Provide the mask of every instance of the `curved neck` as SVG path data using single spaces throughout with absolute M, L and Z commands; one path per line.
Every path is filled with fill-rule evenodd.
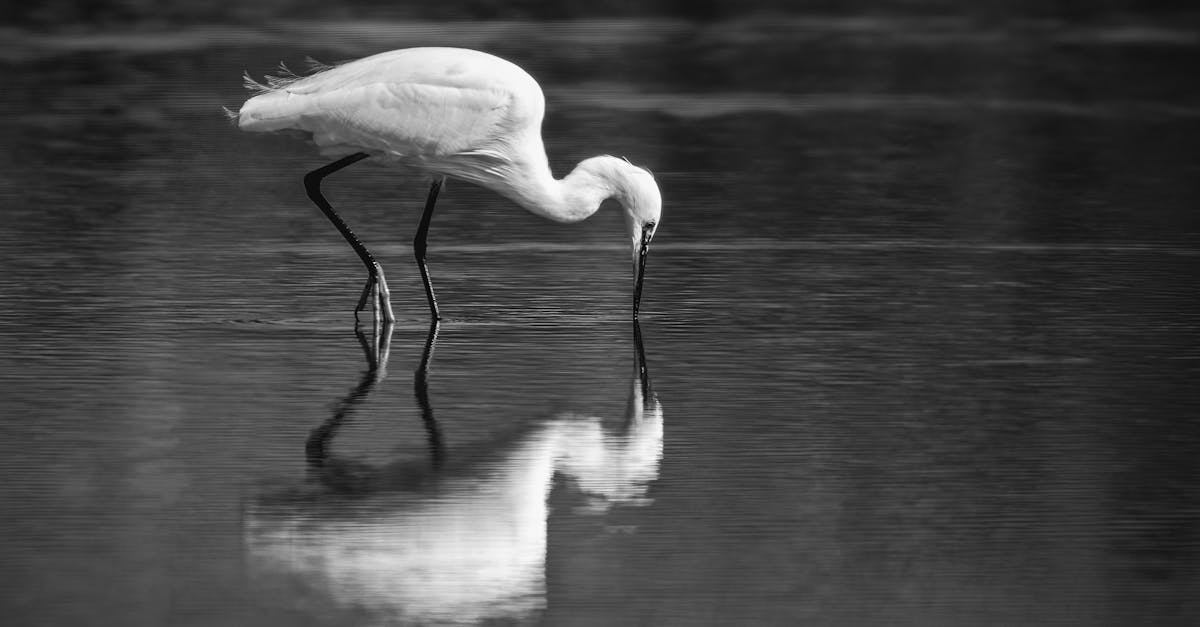
M 512 190 L 512 198 L 532 213 L 556 222 L 568 223 L 581 221 L 593 215 L 604 201 L 619 194 L 619 183 L 605 172 L 598 172 L 588 168 L 578 166 L 562 179 L 554 179 L 547 165 L 536 168 L 532 168 Z

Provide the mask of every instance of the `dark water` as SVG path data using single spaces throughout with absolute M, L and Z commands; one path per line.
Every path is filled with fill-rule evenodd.
M 9 85 L 2 107 L 0 264 L 0 595 L 5 625 L 356 625 L 408 624 L 737 625 L 1193 624 L 1200 616 L 1200 351 L 1195 277 L 1200 246 L 1200 91 L 1194 86 L 1200 31 L 1184 21 L 1126 17 L 1083 23 L 1017 19 L 789 17 L 700 25 L 671 21 L 618 24 L 282 24 L 269 30 L 205 28 L 114 36 L 13 35 L 1 49 Z M 322 161 L 290 138 L 239 135 L 219 109 L 240 103 L 239 74 L 312 55 L 329 60 L 430 42 L 486 47 L 529 67 L 548 92 L 547 145 L 558 173 L 593 153 L 619 153 L 654 170 L 667 200 L 650 261 L 641 328 L 648 381 L 639 378 L 620 215 L 608 210 L 577 226 L 552 226 L 483 191 L 451 181 L 433 221 L 430 263 L 446 319 L 430 343 L 423 295 L 408 246 L 425 188 L 421 178 L 364 163 L 330 178 L 327 193 L 387 266 L 398 318 L 384 364 L 352 324 L 362 267 L 304 196 L 299 177 Z

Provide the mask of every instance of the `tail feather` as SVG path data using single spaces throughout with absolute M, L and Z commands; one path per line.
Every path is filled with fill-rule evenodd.
M 336 65 L 326 64 L 317 60 L 310 56 L 305 58 L 305 62 L 309 69 L 310 74 L 313 74 L 326 71 L 334 68 Z
M 303 105 L 300 100 L 293 100 L 287 90 L 294 84 L 336 67 L 322 63 L 308 57 L 305 62 L 309 67 L 307 73 L 298 74 L 281 62 L 276 72 L 265 75 L 262 81 L 256 80 L 247 73 L 243 74 L 243 86 L 254 94 L 237 113 L 225 108 L 225 114 L 242 129 L 248 131 L 269 132 L 289 128 Z
M 243 72 L 243 84 L 244 88 L 257 94 L 266 93 L 277 89 L 269 85 L 261 83 L 252 78 L 247 72 Z
M 307 56 L 304 62 L 309 66 L 307 74 L 297 74 L 281 62 L 276 73 L 263 76 L 265 83 L 257 81 L 246 72 L 243 76 L 243 84 L 246 89 L 257 94 L 282 90 L 295 83 L 309 77 L 334 68 L 334 65 L 325 64 Z
M 267 75 L 264 77 L 268 86 L 273 90 L 277 90 L 282 89 L 302 78 L 291 70 L 282 62 L 280 62 L 278 73 L 274 75 Z

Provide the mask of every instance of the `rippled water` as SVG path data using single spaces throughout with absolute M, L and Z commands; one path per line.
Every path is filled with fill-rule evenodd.
M 204 28 L 113 36 L 14 35 L 0 50 L 13 86 L 4 99 L 0 307 L 0 604 L 13 625 L 233 625 L 536 624 L 556 625 L 1191 624 L 1200 614 L 1200 444 L 1196 281 L 1200 106 L 1192 77 L 1200 33 L 1164 20 L 1083 25 L 1045 20 L 799 17 L 701 25 L 686 23 L 281 24 L 269 30 Z M 648 267 L 640 357 L 628 319 L 629 271 L 620 215 L 605 210 L 580 225 L 552 226 L 471 185 L 450 181 L 430 232 L 430 265 L 446 319 L 433 336 L 409 248 L 426 182 L 367 162 L 328 179 L 327 194 L 387 266 L 398 322 L 388 335 L 352 323 L 362 266 L 304 196 L 299 177 L 322 162 L 292 138 L 239 135 L 219 110 L 240 103 L 239 71 L 266 72 L 280 59 L 343 58 L 406 45 L 453 43 L 487 47 L 531 68 L 548 92 L 547 143 L 556 172 L 596 152 L 623 154 L 655 171 L 667 201 Z

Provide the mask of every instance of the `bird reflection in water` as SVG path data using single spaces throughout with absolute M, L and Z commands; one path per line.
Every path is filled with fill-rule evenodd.
M 249 556 L 257 576 L 298 578 L 348 610 L 367 613 L 382 624 L 470 624 L 493 620 L 520 620 L 536 616 L 545 606 L 545 570 L 549 492 L 556 472 L 568 475 L 598 504 L 590 510 L 597 516 L 614 504 L 637 505 L 645 503 L 648 483 L 657 478 L 662 452 L 663 412 L 650 387 L 640 330 L 634 322 L 635 368 L 624 424 L 617 430 L 602 425 L 602 418 L 571 413 L 558 414 L 486 454 L 458 464 L 447 460 L 428 392 L 428 375 L 436 343 L 439 323 L 432 323 L 413 387 L 428 436 L 431 460 L 399 465 L 371 466 L 333 455 L 329 446 L 344 421 L 384 378 L 391 329 L 385 327 L 371 350 L 360 334 L 370 366 L 357 387 L 335 409 L 334 416 L 311 432 L 305 455 L 321 490 L 298 498 L 265 497 L 247 509 L 244 532 Z

